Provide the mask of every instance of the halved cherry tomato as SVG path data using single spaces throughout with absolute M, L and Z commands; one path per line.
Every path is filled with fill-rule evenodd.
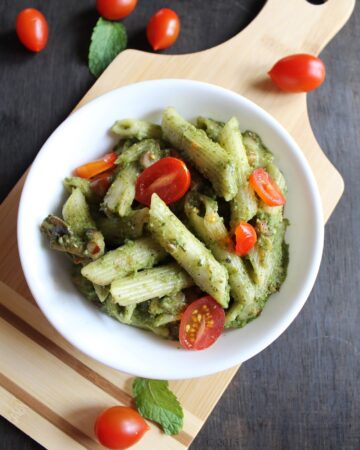
M 245 221 L 241 221 L 237 226 L 235 230 L 236 244 L 235 251 L 238 256 L 245 256 L 251 249 L 255 244 L 257 240 L 257 235 L 255 230 L 253 226 Z
M 172 157 L 167 157 L 161 159 L 143 171 L 138 178 L 136 184 L 136 190 L 135 199 L 139 202 L 148 206 L 150 206 L 152 193 L 156 193 L 166 204 L 170 204 L 178 200 L 186 193 L 190 186 L 191 180 L 191 175 L 185 163 L 179 159 Z
M 119 20 L 124 18 L 130 14 L 135 8 L 137 4 L 137 0 L 96 0 L 96 7 L 100 15 L 105 18 L 109 20 Z
M 318 58 L 312 55 L 306 54 L 294 54 L 281 59 L 276 63 L 268 73 L 275 84 L 281 89 L 288 92 L 307 92 L 315 89 L 321 85 L 325 80 L 326 72 L 324 63 Z
M 104 446 L 111 449 L 126 449 L 133 445 L 141 439 L 145 432 L 149 430 L 150 428 L 140 414 L 132 408 L 123 406 L 117 406 L 106 409 L 98 416 L 95 423 L 95 433 L 100 443 Z
M 103 158 L 85 164 L 75 169 L 75 174 L 80 177 L 89 179 L 95 177 L 95 176 L 112 168 L 115 164 L 115 162 L 118 156 L 115 152 L 107 153 Z
M 114 174 L 112 170 L 101 173 L 93 178 L 90 179 L 90 185 L 91 189 L 95 192 L 97 196 L 103 198 L 110 186 L 114 177 Z
M 201 350 L 209 347 L 218 339 L 224 327 L 225 319 L 224 309 L 210 296 L 205 296 L 195 301 L 188 306 L 182 316 L 180 324 L 179 335 L 179 339 L 180 343 L 184 348 L 194 350 Z
M 249 180 L 250 184 L 253 188 L 257 194 L 267 205 L 272 206 L 277 206 L 285 204 L 286 200 L 281 191 L 279 187 L 276 183 L 266 171 L 264 168 L 259 168 L 254 170 L 250 176 Z
M 32 8 L 23 9 L 17 16 L 16 21 L 16 32 L 19 39 L 26 48 L 34 52 L 39 52 L 46 46 L 48 39 L 48 25 L 45 17 L 39 10 Z
M 167 48 L 174 44 L 178 37 L 180 32 L 180 20 L 176 12 L 168 8 L 163 8 L 153 15 L 150 19 L 147 26 L 147 36 L 148 40 L 152 47 L 154 51 Z

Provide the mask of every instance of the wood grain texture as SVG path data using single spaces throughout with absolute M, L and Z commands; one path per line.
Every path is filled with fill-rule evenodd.
M 245 365 L 221 403 L 209 420 L 208 424 L 193 445 L 193 449 L 244 448 L 254 449 L 285 448 L 358 448 L 356 420 L 359 410 L 359 405 L 349 400 L 359 398 L 358 374 L 359 368 L 356 356 L 356 324 L 358 316 L 349 317 L 349 311 L 356 311 L 355 295 L 358 281 L 350 271 L 351 267 L 358 267 L 359 259 L 358 247 L 349 239 L 339 242 L 339 230 L 347 230 L 350 221 L 354 230 L 359 219 L 356 210 L 351 217 L 353 203 L 360 193 L 359 184 L 353 181 L 359 166 L 359 159 L 351 145 L 359 136 L 359 131 L 354 127 L 356 116 L 351 120 L 344 112 L 344 104 L 356 112 L 359 88 L 354 78 L 356 71 L 354 64 L 347 74 L 342 68 L 335 71 L 337 78 L 323 97 L 326 86 L 312 96 L 316 126 L 323 125 L 318 130 L 323 139 L 322 144 L 331 151 L 331 157 L 348 173 L 352 191 L 347 196 L 346 207 L 343 201 L 338 210 L 343 206 L 344 219 L 338 218 L 329 234 L 330 246 L 325 275 L 323 269 L 318 283 L 311 298 L 302 314 L 288 332 L 269 349 Z M 10 430 L 2 442 L 0 448 L 20 448 L 20 439 L 11 441 Z M 357 50 L 349 34 L 346 46 L 339 46 L 337 55 L 344 56 L 350 44 L 354 56 Z M 343 157 L 343 147 L 352 151 L 352 168 L 348 163 L 348 158 Z M 344 81 L 347 88 L 343 91 L 337 90 L 340 81 Z M 330 57 L 329 63 L 333 68 L 338 59 Z M 345 286 L 353 287 L 344 296 Z M 24 135 L 32 136 L 30 129 Z M 64 81 L 64 91 L 69 91 Z M 21 154 L 14 152 L 20 160 Z M 339 268 L 350 269 L 343 272 Z M 6 169 L 11 170 L 10 162 Z M 334 260 L 339 260 L 335 267 Z

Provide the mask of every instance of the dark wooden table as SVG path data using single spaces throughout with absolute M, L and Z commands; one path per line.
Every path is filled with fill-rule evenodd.
M 344 176 L 346 187 L 345 194 L 326 227 L 324 254 L 320 272 L 311 296 L 298 317 L 285 333 L 269 348 L 243 365 L 191 447 L 192 450 L 217 450 L 221 449 L 264 450 L 280 449 L 303 450 L 360 449 L 360 360 L 358 352 L 360 337 L 360 236 L 359 232 L 360 218 L 360 5 L 357 6 L 351 20 L 322 54 L 328 73 L 327 83 L 308 98 L 311 122 L 320 144 Z M 87 68 L 86 61 L 90 32 L 97 18 L 93 0 L 32 0 L 0 0 L 0 201 L 4 198 L 33 159 L 46 138 L 66 116 L 94 81 Z M 229 0 L 222 2 L 211 0 L 168 0 L 140 0 L 136 12 L 125 21 L 130 37 L 130 47 L 148 50 L 144 30 L 148 17 L 159 8 L 166 5 L 177 10 L 182 18 L 182 36 L 168 53 L 185 53 L 207 48 L 224 41 L 234 35 L 254 18 L 266 0 Z M 37 55 L 30 54 L 18 43 L 14 30 L 16 13 L 29 5 L 40 8 L 46 15 L 50 24 L 50 40 L 45 51 Z M 2 418 L 0 424 L 0 449 L 17 450 L 37 449 L 42 448 Z

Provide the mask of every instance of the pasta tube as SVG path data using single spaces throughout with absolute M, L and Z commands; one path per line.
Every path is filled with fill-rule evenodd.
M 210 139 L 203 130 L 200 130 L 184 119 L 172 108 L 167 108 L 163 114 L 162 125 L 164 138 L 177 148 L 184 151 L 185 155 L 205 177 L 209 179 L 218 195 L 229 201 L 236 195 L 237 189 L 235 165 L 227 153 L 221 146 Z
M 228 306 L 229 298 L 228 275 L 225 268 L 219 263 L 201 241 L 199 241 L 171 211 L 161 199 L 154 193 L 151 202 L 149 228 L 152 234 L 160 244 L 190 275 L 198 286 L 217 300 L 221 306 L 225 308 Z
M 141 271 L 128 276 L 129 277 L 116 279 L 112 282 L 110 291 L 114 302 L 123 306 L 140 303 L 155 297 L 161 297 L 175 294 L 183 289 L 194 285 L 193 281 L 187 273 L 179 266 L 175 263 Z
M 161 261 L 166 257 L 166 253 L 159 244 L 151 238 L 143 238 L 135 241 L 128 241 L 127 243 L 115 250 L 107 252 L 104 256 L 95 261 L 90 263 L 83 267 L 81 272 L 83 276 L 95 284 L 102 286 L 108 285 L 116 278 L 124 277 L 135 271 L 151 267 Z

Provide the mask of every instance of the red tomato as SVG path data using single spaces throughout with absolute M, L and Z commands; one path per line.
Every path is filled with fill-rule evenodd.
M 321 85 L 325 80 L 326 72 L 324 63 L 317 57 L 307 54 L 295 54 L 279 60 L 268 73 L 275 84 L 281 89 L 288 92 L 307 92 L 315 89 Z
M 124 18 L 130 14 L 135 8 L 137 4 L 137 0 L 96 0 L 96 7 L 100 15 L 105 18 L 109 20 L 119 20 Z
M 161 159 L 143 171 L 138 178 L 136 184 L 136 190 L 135 199 L 139 202 L 148 206 L 150 206 L 152 193 L 155 193 L 167 204 L 173 203 L 181 198 L 186 193 L 190 186 L 191 180 L 190 173 L 185 163 L 179 159 L 172 157 L 167 157 Z
M 271 206 L 275 206 L 284 205 L 286 202 L 286 200 L 277 184 L 263 168 L 259 168 L 254 170 L 250 176 L 249 180 L 250 184 L 257 194 L 267 205 Z
M 110 186 L 114 177 L 113 171 L 107 171 L 102 173 L 101 173 L 90 180 L 90 186 L 93 191 L 100 197 L 103 198 Z
M 34 52 L 40 52 L 46 46 L 48 39 L 48 25 L 45 16 L 38 10 L 31 8 L 23 9 L 17 16 L 16 21 L 16 32 L 19 39 L 26 48 Z
M 179 335 L 179 339 L 180 343 L 184 348 L 194 350 L 201 350 L 209 347 L 218 339 L 224 327 L 225 319 L 224 309 L 210 296 L 205 296 L 195 301 L 188 306 L 182 316 L 180 324 Z
M 245 221 L 241 221 L 237 226 L 235 230 L 236 244 L 235 251 L 238 256 L 245 256 L 253 247 L 257 241 L 257 237 L 256 232 L 253 226 Z
M 163 8 L 153 15 L 150 19 L 147 26 L 147 36 L 148 40 L 152 47 L 154 51 L 167 48 L 174 44 L 177 39 L 180 32 L 180 20 L 176 12 L 172 10 L 167 8 Z
M 95 423 L 95 433 L 100 443 L 104 446 L 111 449 L 126 449 L 130 447 L 140 440 L 146 431 L 150 429 L 146 422 L 138 412 L 129 407 L 120 406 L 116 406 L 107 409 L 98 416 Z
M 99 174 L 106 171 L 114 166 L 118 155 L 114 152 L 106 154 L 103 158 L 85 164 L 75 169 L 75 174 L 80 177 L 89 179 L 94 177 Z

